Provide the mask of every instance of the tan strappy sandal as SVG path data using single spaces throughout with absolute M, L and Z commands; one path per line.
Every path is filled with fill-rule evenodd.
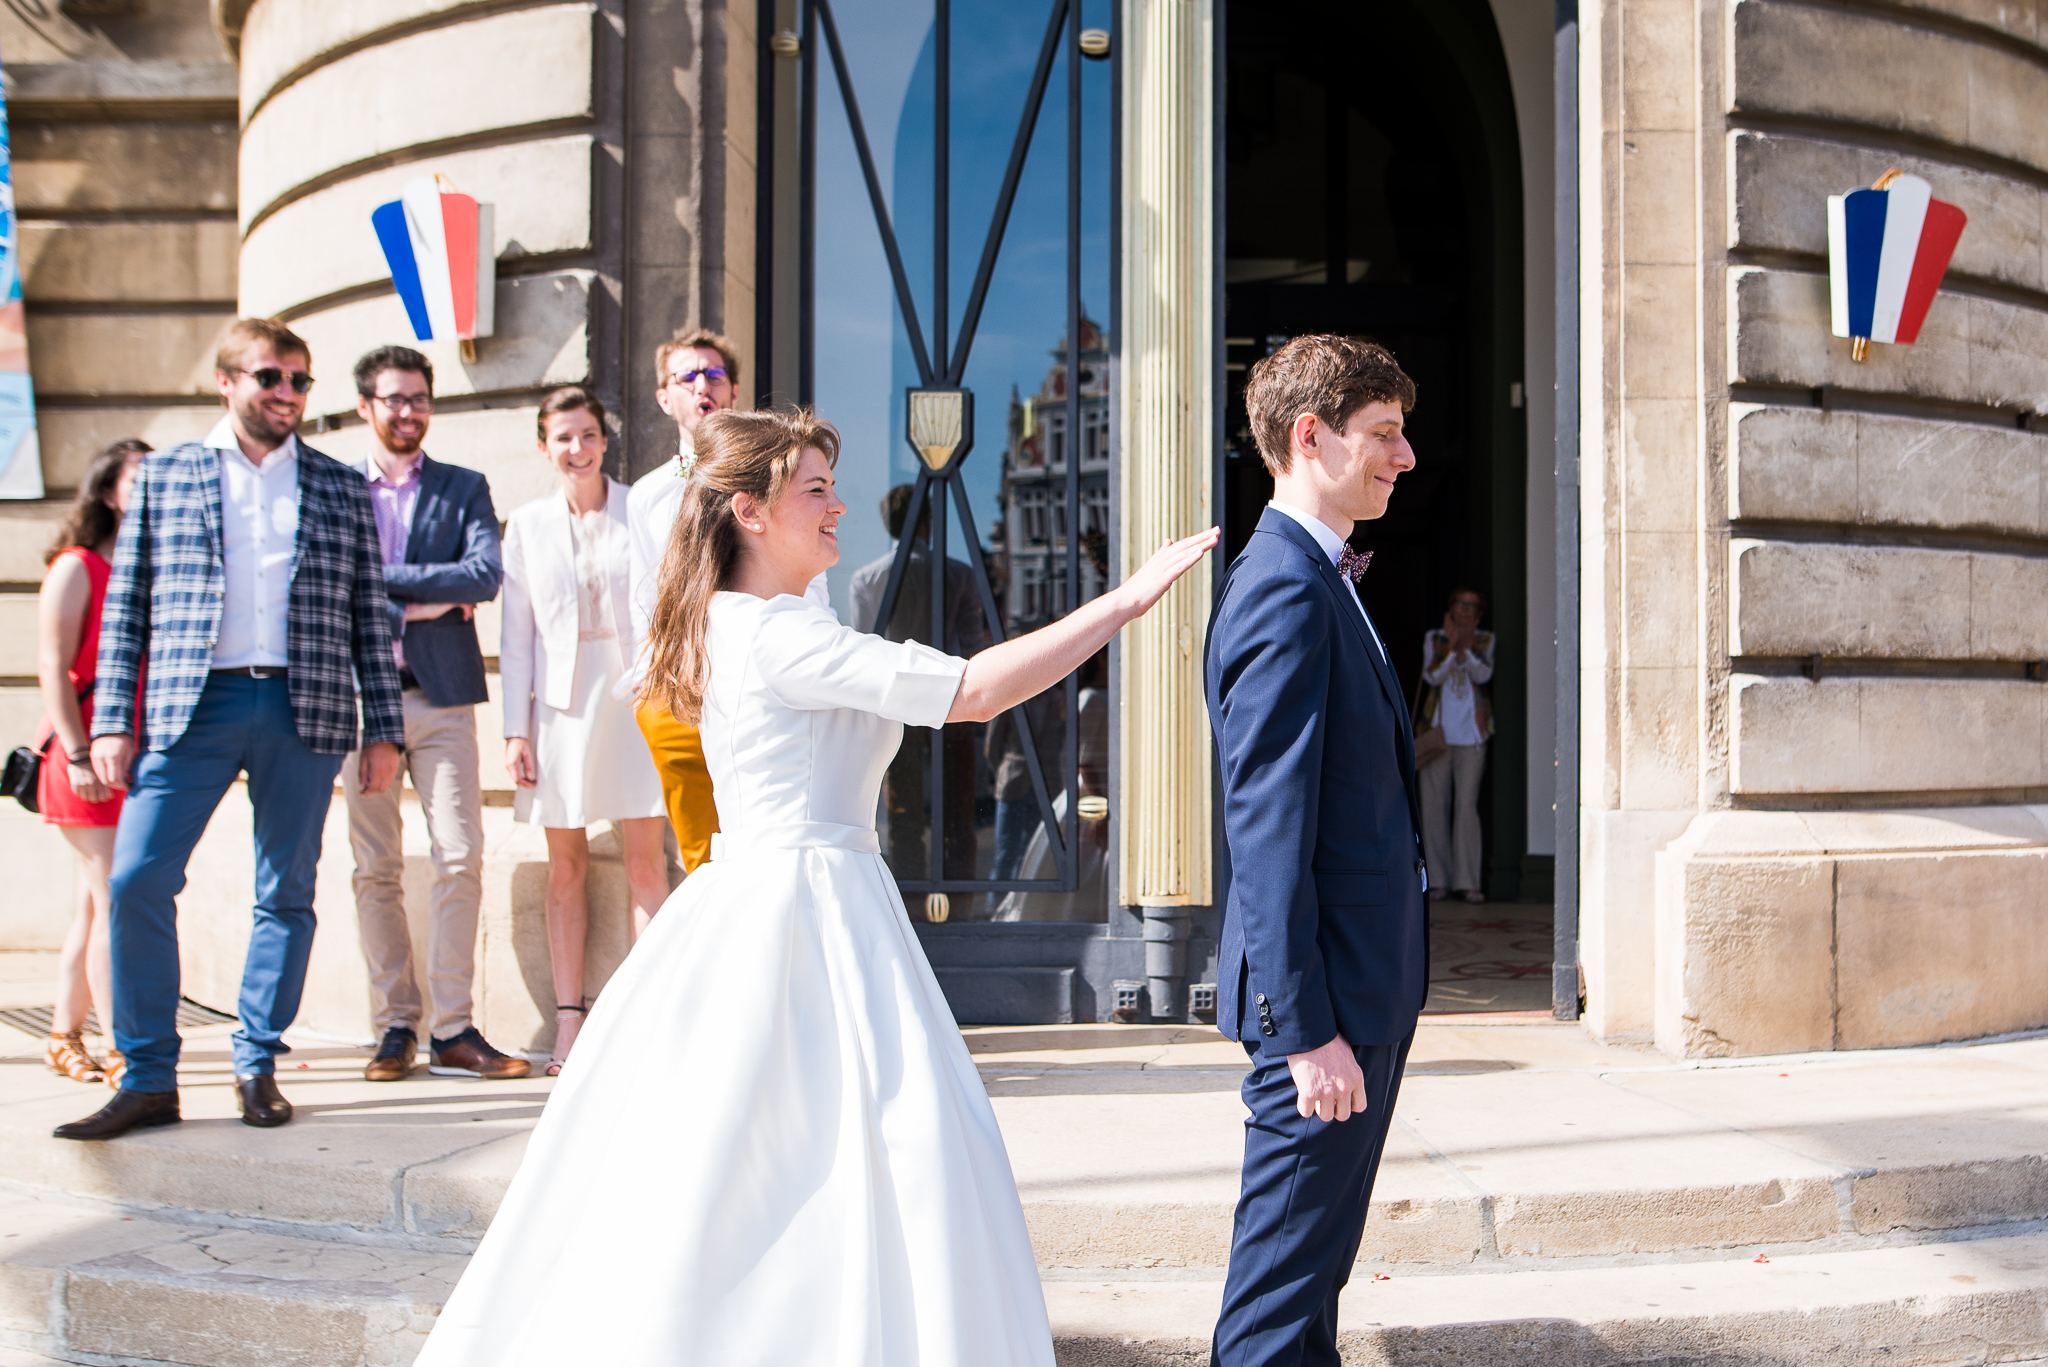
M 104 1067 L 88 1053 L 84 1045 L 81 1029 L 62 1033 L 51 1033 L 46 1040 L 45 1060 L 50 1069 L 77 1082 L 98 1083 L 106 1081 L 107 1076 Z
M 118 1090 L 126 1067 L 125 1058 L 121 1052 L 110 1044 L 108 1048 L 104 1068 L 107 1083 L 110 1087 Z

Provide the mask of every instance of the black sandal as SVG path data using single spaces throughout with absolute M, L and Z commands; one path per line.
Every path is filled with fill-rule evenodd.
M 556 1009 L 558 1017 L 557 1040 L 545 1069 L 546 1076 L 558 1076 L 567 1060 L 568 1052 L 561 1043 L 562 1035 L 560 1016 L 564 1013 L 574 1013 L 579 1016 L 587 1016 L 588 1008 L 581 1005 L 558 1005 Z M 575 1037 L 573 1033 L 570 1038 L 569 1049 L 573 1049 Z M 576 1032 L 580 1034 L 580 1021 Z

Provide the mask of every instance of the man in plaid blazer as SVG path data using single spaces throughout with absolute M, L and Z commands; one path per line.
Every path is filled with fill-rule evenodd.
M 275 1058 L 299 1005 L 315 928 L 313 892 L 324 824 L 343 757 L 358 745 L 357 698 L 362 697 L 361 787 L 378 792 L 395 779 L 404 727 L 374 515 L 362 476 L 295 440 L 311 380 L 309 348 L 280 322 L 245 318 L 231 327 L 217 356 L 216 380 L 228 413 L 206 440 L 150 456 L 135 483 L 102 613 L 92 761 L 103 782 L 128 789 L 110 877 L 114 1039 L 123 1067 L 114 1099 L 93 1117 L 56 1128 L 60 1138 L 98 1139 L 180 1120 L 177 1091 L 179 968 L 175 902 L 191 852 L 236 776 L 247 773 L 255 842 L 255 907 L 232 1053 L 244 1123 L 274 1127 L 292 1116 L 274 1081 Z

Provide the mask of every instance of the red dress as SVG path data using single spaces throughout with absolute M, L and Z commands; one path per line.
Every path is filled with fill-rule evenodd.
M 76 795 L 69 780 L 68 761 L 60 742 L 52 742 L 46 750 L 39 781 L 38 803 L 45 822 L 52 824 L 87 827 L 114 827 L 117 823 L 125 793 L 116 789 L 107 801 L 89 804 Z M 103 605 L 112 565 L 96 552 L 85 547 L 69 547 L 58 556 L 78 556 L 89 573 L 91 592 L 77 653 L 68 671 L 74 696 L 95 679 Z M 87 697 L 85 719 L 90 730 L 92 699 Z

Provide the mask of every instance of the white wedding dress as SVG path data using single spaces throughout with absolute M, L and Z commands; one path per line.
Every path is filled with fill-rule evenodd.
M 940 726 L 950 708 L 966 663 L 925 646 L 857 633 L 803 598 L 716 594 L 709 618 L 710 681 L 700 730 L 724 828 L 707 863 L 673 895 L 596 1002 L 494 1220 L 417 1361 L 417 1367 L 1027 1367 L 1052 1367 L 1053 1349 L 1038 1275 L 1004 1145 L 979 1077 L 909 923 L 873 829 L 879 786 L 906 724 Z

